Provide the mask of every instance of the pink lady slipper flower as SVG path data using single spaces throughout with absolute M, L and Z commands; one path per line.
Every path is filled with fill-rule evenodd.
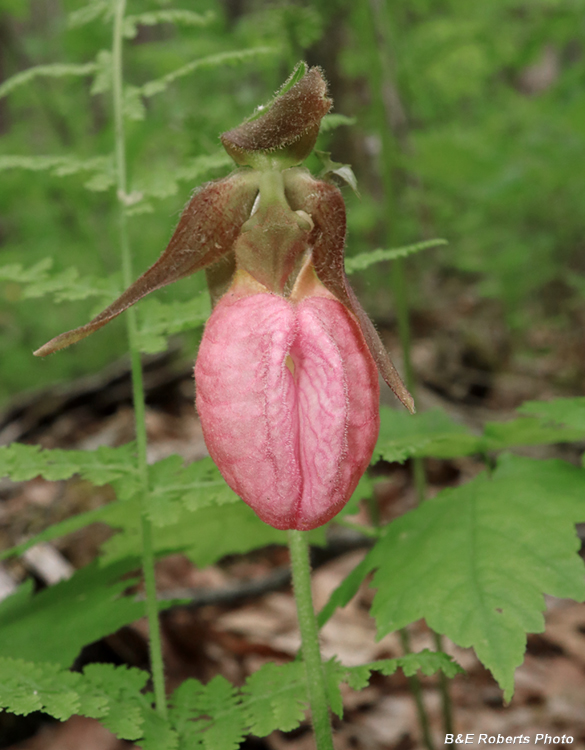
M 312 529 L 329 521 L 347 502 L 370 461 L 379 431 L 378 371 L 406 407 L 413 412 L 413 401 L 393 366 L 378 335 L 351 288 L 344 271 L 345 209 L 341 193 L 331 182 L 314 179 L 307 170 L 297 166 L 313 149 L 321 120 L 332 105 L 320 70 L 312 67 L 296 83 L 288 82 L 263 114 L 222 135 L 223 146 L 241 167 L 226 178 L 204 185 L 189 202 L 165 252 L 124 294 L 84 327 L 62 334 L 34 352 L 41 357 L 71 344 L 94 332 L 150 292 L 205 267 L 214 309 L 205 329 L 195 368 L 196 402 L 208 450 L 228 484 L 266 523 L 280 529 Z

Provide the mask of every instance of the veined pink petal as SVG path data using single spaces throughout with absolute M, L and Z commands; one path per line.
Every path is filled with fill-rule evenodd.
M 241 296 L 228 292 L 219 302 L 207 325 L 195 367 L 197 405 L 208 450 L 229 485 L 264 521 L 279 529 L 312 529 L 330 520 L 347 502 L 370 460 L 379 430 L 377 370 L 356 320 L 339 301 L 325 296 L 311 296 L 296 303 L 275 294 L 263 293 Z

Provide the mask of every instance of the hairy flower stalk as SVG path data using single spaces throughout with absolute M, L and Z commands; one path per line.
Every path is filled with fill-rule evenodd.
M 293 85 L 287 83 L 264 113 L 222 136 L 222 144 L 241 167 L 224 179 L 209 183 L 194 194 L 161 258 L 114 302 L 87 325 L 54 338 L 35 353 L 41 357 L 76 342 L 97 330 L 148 293 L 205 267 L 214 309 L 206 327 L 195 367 L 196 401 L 208 450 L 229 485 L 266 522 L 279 529 L 312 529 L 327 522 L 345 505 L 370 461 L 378 433 L 378 371 L 406 407 L 413 411 L 412 400 L 393 366 L 378 335 L 350 287 L 344 270 L 345 210 L 341 193 L 330 181 L 315 179 L 299 165 L 313 149 L 321 120 L 332 105 L 320 70 L 312 67 Z

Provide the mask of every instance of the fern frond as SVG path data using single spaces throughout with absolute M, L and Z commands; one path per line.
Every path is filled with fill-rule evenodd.
M 360 254 L 346 259 L 345 264 L 347 274 L 351 274 L 359 270 L 363 270 L 376 263 L 383 261 L 394 260 L 398 258 L 405 257 L 423 250 L 449 244 L 445 239 L 434 239 L 398 248 L 384 249 L 378 249 Z
M 83 76 L 92 75 L 96 69 L 96 62 L 82 64 L 71 64 L 59 63 L 35 66 L 20 72 L 9 78 L 0 85 L 0 98 L 3 98 L 17 88 L 28 83 L 38 77 L 46 77 L 59 78 L 73 76 Z
M 329 132 L 341 126 L 350 126 L 355 124 L 358 118 L 354 117 L 351 117 L 341 114 L 334 113 L 325 115 L 321 121 L 320 132 Z
M 53 481 L 67 479 L 77 474 L 98 486 L 115 482 L 124 499 L 134 494 L 137 477 L 137 470 L 135 466 L 135 447 L 132 442 L 114 449 L 103 445 L 94 451 L 58 450 L 46 450 L 38 446 L 14 443 L 0 448 L 0 477 L 8 476 L 14 481 L 26 481 L 38 476 Z
M 167 337 L 183 331 L 202 326 L 210 315 L 210 304 L 208 295 L 202 294 L 191 300 L 184 302 L 163 303 L 155 299 L 149 300 L 142 305 L 140 311 L 140 317 L 143 322 L 139 327 L 137 345 L 142 353 L 156 353 L 167 349 Z
M 264 55 L 276 55 L 280 51 L 275 47 L 262 46 L 249 49 L 218 53 L 197 59 L 159 78 L 146 83 L 140 87 L 142 95 L 148 98 L 163 91 L 174 81 L 199 69 L 208 69 L 226 65 L 235 64 Z
M 48 294 L 52 295 L 55 302 L 71 301 L 84 299 L 95 296 L 110 300 L 116 297 L 119 287 L 119 282 L 116 275 L 105 279 L 90 276 L 80 277 L 77 269 L 71 268 L 55 273 L 51 273 L 53 262 L 51 258 L 46 258 L 29 268 L 23 268 L 22 264 L 13 264 L 0 267 L 0 281 L 8 281 L 23 285 L 22 294 L 23 299 L 39 298 Z
M 79 27 L 87 24 L 97 19 L 108 20 L 112 13 L 112 0 L 91 0 L 84 7 L 70 13 L 68 17 L 68 26 L 70 29 Z
M 137 33 L 137 28 L 139 25 L 150 26 L 166 23 L 171 23 L 200 28 L 209 25 L 215 18 L 215 14 L 211 11 L 201 14 L 189 10 L 177 9 L 170 9 L 141 13 L 143 14 L 126 16 L 124 23 L 123 34 L 127 39 L 131 39 L 135 37 Z

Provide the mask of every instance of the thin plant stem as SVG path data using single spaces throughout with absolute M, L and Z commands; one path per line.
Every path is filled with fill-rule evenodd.
M 424 707 L 421 684 L 419 679 L 414 674 L 407 678 L 409 683 L 409 687 L 416 704 L 424 743 L 427 748 L 433 748 L 434 744 L 432 739 L 428 715 Z M 406 654 L 412 653 L 410 642 L 410 637 L 407 629 L 404 628 L 399 631 L 403 651 Z
M 332 728 L 326 691 L 325 680 L 318 637 L 318 631 L 312 598 L 310 561 L 306 532 L 291 530 L 289 534 L 289 544 L 293 584 L 302 644 L 302 653 L 306 672 L 309 702 L 311 711 L 317 750 L 333 750 Z
M 397 151 L 409 152 L 410 148 L 408 133 L 408 121 L 394 80 L 392 60 L 390 56 L 391 45 L 390 26 L 386 0 L 369 0 L 369 16 L 372 41 L 376 56 L 373 67 L 376 72 L 374 84 L 381 95 L 377 100 L 375 114 L 382 143 L 382 174 L 385 202 L 385 214 L 388 218 L 387 227 L 388 241 L 392 242 L 390 223 L 396 215 L 393 167 Z M 402 348 L 406 386 L 415 399 L 415 381 L 411 355 L 411 333 L 407 283 L 403 258 L 398 258 L 391 265 L 391 284 L 396 307 L 397 321 Z M 453 733 L 452 705 L 448 680 L 441 671 L 439 678 L 439 689 L 441 697 L 444 733 Z M 421 728 L 427 749 L 432 750 L 433 744 L 429 729 L 428 715 L 423 703 L 420 682 L 417 678 L 416 685 L 411 681 L 411 690 L 415 698 Z M 423 460 L 416 456 L 412 462 L 414 482 L 418 505 L 426 498 L 426 475 Z M 443 650 L 442 635 L 433 633 L 437 650 Z M 400 632 L 403 645 L 408 644 L 408 634 L 406 630 Z
M 146 514 L 146 501 L 149 491 L 144 391 L 140 355 L 137 345 L 137 324 L 135 308 L 131 308 L 126 311 L 127 330 L 130 354 L 138 461 L 138 468 L 140 483 L 140 501 L 142 552 L 142 563 L 145 586 L 146 611 L 149 627 L 149 648 L 156 710 L 165 719 L 167 714 L 162 648 L 156 590 L 151 522 Z M 119 240 L 121 253 L 124 286 L 128 287 L 133 282 L 132 259 L 128 235 L 125 201 L 127 190 L 125 138 L 123 111 L 123 83 L 122 34 L 126 0 L 117 0 L 114 13 L 112 54 L 113 74 L 113 107 L 115 131 L 115 158 L 116 182 L 119 205 Z

